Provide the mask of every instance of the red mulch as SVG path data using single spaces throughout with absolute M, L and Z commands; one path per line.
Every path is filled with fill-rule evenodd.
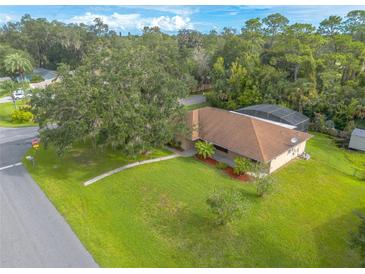
M 208 158 L 204 159 L 197 156 L 196 158 L 201 161 L 210 165 L 215 166 L 218 162 L 217 160 L 210 158 Z
M 232 167 L 228 167 L 222 171 L 224 171 L 224 172 L 232 178 L 235 179 L 242 181 L 249 181 L 252 179 L 251 176 L 250 176 L 246 174 L 240 175 L 236 175 Z M 216 160 L 211 158 L 208 158 L 204 159 L 197 156 L 196 157 L 198 160 L 208 164 L 212 166 L 214 166 L 218 163 L 220 163 Z
M 234 172 L 233 168 L 232 167 L 228 167 L 223 171 L 227 174 L 232 178 L 242 181 L 250 181 L 252 179 L 251 176 L 250 176 L 246 174 L 240 175 L 236 175 Z

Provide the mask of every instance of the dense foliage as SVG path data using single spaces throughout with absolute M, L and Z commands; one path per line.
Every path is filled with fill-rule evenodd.
M 247 158 L 241 157 L 236 157 L 234 160 L 235 165 L 234 166 L 234 173 L 237 175 L 242 175 L 252 170 L 254 166 L 252 162 L 252 161 Z
M 221 46 L 214 55 L 211 75 L 214 86 L 214 90 L 209 97 L 211 103 L 216 106 L 231 109 L 259 103 L 271 103 L 284 105 L 305 113 L 313 119 L 316 113 L 320 113 L 324 120 L 329 120 L 333 122 L 335 127 L 342 130 L 351 122 L 365 117 L 365 40 L 364 36 L 365 16 L 365 11 L 354 11 L 349 13 L 344 21 L 341 17 L 332 16 L 322 21 L 318 29 L 309 24 L 296 24 L 289 25 L 288 20 L 280 14 L 273 14 L 261 20 L 259 18 L 247 20 L 240 34 L 229 31 L 216 38 L 216 44 Z
M 59 68 L 62 81 L 40 96 L 34 110 L 42 126 L 49 122 L 56 122 L 60 127 L 49 135 L 50 139 L 57 139 L 54 132 L 77 127 L 77 132 L 66 134 L 65 142 L 71 142 L 87 136 L 95 138 L 95 143 L 136 146 L 160 144 L 171 137 L 172 128 L 180 123 L 170 123 L 181 112 L 174 101 L 190 92 L 206 90 L 209 102 L 214 106 L 231 109 L 259 103 L 275 103 L 293 108 L 326 125 L 325 132 L 334 128 L 348 132 L 365 118 L 365 10 L 354 10 L 345 17 L 331 16 L 321 22 L 318 28 L 310 24 L 292 23 L 281 14 L 273 14 L 261 19 L 256 17 L 245 22 L 240 32 L 227 27 L 220 33 L 213 31 L 205 35 L 194 30 L 180 30 L 177 35 L 165 35 L 156 27 L 145 27 L 142 35 L 131 35 L 123 36 L 113 31 L 97 17 L 93 25 L 69 24 L 39 18 L 35 20 L 28 15 L 23 16 L 19 22 L 9 22 L 0 28 L 0 73 L 5 74 L 4 57 L 16 54 L 28 59 L 34 67 Z M 167 129 L 163 130 L 162 122 Z
M 183 110 L 177 99 L 188 95 L 190 76 L 185 72 L 181 62 L 176 62 L 179 58 L 175 40 L 158 32 L 152 32 L 141 37 L 146 41 L 146 45 L 132 39 L 124 41 L 120 40 L 100 41 L 76 70 L 70 70 L 69 66 L 64 65 L 60 67 L 59 72 L 62 81 L 49 86 L 46 90 L 37 94 L 32 100 L 33 110 L 42 130 L 42 135 L 45 141 L 56 144 L 60 152 L 77 141 L 89 139 L 97 146 L 111 146 L 130 154 L 144 153 L 153 147 L 161 147 L 173 138 L 175 133 L 184 131 Z M 48 127 L 51 123 L 58 126 Z

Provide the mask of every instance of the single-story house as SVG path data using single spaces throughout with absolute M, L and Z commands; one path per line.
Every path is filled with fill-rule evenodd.
M 358 150 L 365 151 L 365 130 L 357 128 L 355 128 L 352 133 L 351 136 L 349 146 L 349 148 Z
M 180 137 L 181 147 L 186 150 L 194 148 L 194 143 L 199 140 L 203 140 L 214 144 L 217 153 L 232 160 L 239 156 L 245 157 L 257 162 L 266 163 L 268 167 L 268 173 L 271 173 L 298 156 L 304 153 L 307 140 L 312 137 L 310 134 L 292 129 L 267 121 L 235 112 L 209 107 L 205 107 L 188 112 L 186 116 L 189 133 L 187 137 Z
M 272 121 L 280 124 L 285 125 L 290 128 L 302 131 L 307 131 L 309 126 L 310 118 L 297 111 L 280 106 L 276 105 L 268 104 L 260 104 L 258 105 L 254 105 L 238 109 L 236 112 L 252 116 L 266 120 Z

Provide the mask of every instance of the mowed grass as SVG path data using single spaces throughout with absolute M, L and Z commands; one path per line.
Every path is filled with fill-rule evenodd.
M 184 106 L 184 109 L 187 111 L 189 111 L 205 107 L 209 106 L 209 103 L 207 102 L 202 102 L 204 103 L 200 103 L 191 105 Z
M 7 92 L 9 91 L 0 87 L 0 99 L 1 97 L 10 96 L 10 92 Z
M 0 127 L 22 127 L 33 126 L 37 125 L 33 122 L 17 123 L 13 122 L 11 116 L 12 114 L 15 110 L 14 104 L 11 102 L 7 103 L 1 103 L 0 106 Z M 25 100 L 19 100 L 15 102 L 17 106 L 20 106 L 25 104 Z
M 323 135 L 317 135 L 308 142 L 307 150 L 312 156 L 311 161 L 296 160 L 274 174 L 277 181 L 271 193 L 263 198 L 258 198 L 253 185 L 236 181 L 226 176 L 219 171 L 192 158 L 179 158 L 129 169 L 87 187 L 81 186 L 82 182 L 110 168 L 127 162 L 125 158 L 114 153 L 97 154 L 84 149 L 75 149 L 62 160 L 58 159 L 52 150 L 37 152 L 37 167 L 33 169 L 27 162 L 26 165 L 31 174 L 69 223 L 100 266 L 107 267 L 360 267 L 360 260 L 357 253 L 349 248 L 350 233 L 356 230 L 359 222 L 352 212 L 357 209 L 365 212 L 365 182 L 353 176 L 354 168 L 365 170 L 365 154 L 337 148 L 332 140 Z M 205 202 L 211 191 L 230 188 L 241 191 L 246 197 L 249 209 L 241 218 L 226 226 L 217 226 Z

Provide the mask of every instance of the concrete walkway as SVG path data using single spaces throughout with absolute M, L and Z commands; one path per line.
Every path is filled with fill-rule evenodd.
M 175 154 L 167 156 L 142 161 L 138 161 L 121 167 L 102 174 L 87 181 L 83 183 L 84 187 L 92 184 L 102 179 L 127 169 L 146 164 L 158 162 L 167 160 L 179 157 L 190 157 L 192 156 L 196 153 L 194 149 L 190 150 L 182 151 L 180 151 L 174 148 L 168 147 L 165 148 Z
M 167 160 L 179 157 L 181 156 L 178 154 L 174 154 L 172 155 L 166 156 L 148 160 L 140 161 L 135 162 L 110 171 L 102 174 L 87 181 L 82 184 L 85 186 L 87 186 L 92 184 L 104 178 L 120 172 L 127 169 L 138 166 L 151 163 Z

